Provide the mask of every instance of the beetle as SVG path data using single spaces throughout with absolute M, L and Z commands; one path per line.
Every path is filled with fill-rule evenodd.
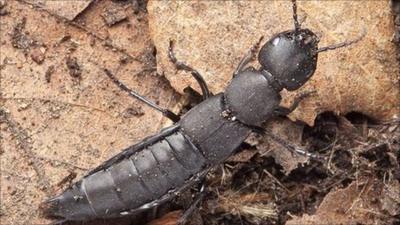
M 64 221 L 84 221 L 99 218 L 111 218 L 134 214 L 157 206 L 170 200 L 184 190 L 201 181 L 210 169 L 218 165 L 232 155 L 251 132 L 261 132 L 267 135 L 293 152 L 314 158 L 318 157 L 287 142 L 263 129 L 262 124 L 273 117 L 287 115 L 294 110 L 301 101 L 311 93 L 305 93 L 298 96 L 289 108 L 280 107 L 281 98 L 280 91 L 284 89 L 291 91 L 299 89 L 310 79 L 316 70 L 319 53 L 351 45 L 361 40 L 365 34 L 356 39 L 318 49 L 319 39 L 315 33 L 308 29 L 301 27 L 298 21 L 296 0 L 292 0 L 293 10 L 294 29 L 276 34 L 262 46 L 258 54 L 259 69 L 248 66 L 249 62 L 255 57 L 260 41 L 252 47 L 242 59 L 234 72 L 233 77 L 224 92 L 212 95 L 200 73 L 188 65 L 177 60 L 174 54 L 172 40 L 169 49 L 169 57 L 178 70 L 186 70 L 196 79 L 202 90 L 203 101 L 184 114 L 182 118 L 167 109 L 162 108 L 130 89 L 118 80 L 109 70 L 105 69 L 105 74 L 124 91 L 160 112 L 173 121 L 173 125 L 162 130 L 157 134 L 127 148 L 91 171 L 80 180 L 68 188 L 60 195 L 45 202 L 45 212 L 50 216 L 60 218 Z

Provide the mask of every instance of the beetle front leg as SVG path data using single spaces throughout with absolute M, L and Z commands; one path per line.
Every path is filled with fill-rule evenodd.
M 278 107 L 274 112 L 275 115 L 278 116 L 286 116 L 292 112 L 297 108 L 301 101 L 313 94 L 314 94 L 317 92 L 314 90 L 310 91 L 304 92 L 296 96 L 291 106 L 287 107 Z
M 233 72 L 233 77 L 234 77 L 241 72 L 243 72 L 245 69 L 246 65 L 252 61 L 256 54 L 260 44 L 263 38 L 263 36 L 261 36 L 258 42 L 252 46 L 248 52 L 241 60 L 234 73 Z

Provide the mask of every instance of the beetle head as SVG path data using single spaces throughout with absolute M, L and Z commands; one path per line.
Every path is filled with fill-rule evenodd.
M 357 38 L 353 40 L 343 42 L 327 46 L 322 48 L 318 48 L 319 39 L 315 33 L 308 29 L 302 29 L 297 18 L 297 7 L 296 0 L 292 0 L 294 25 L 295 29 L 279 33 L 269 40 L 261 49 L 258 56 L 259 63 L 261 64 L 263 70 L 268 72 L 273 78 L 278 86 L 277 89 L 285 88 L 290 91 L 298 89 L 308 81 L 314 73 L 316 69 L 318 53 L 349 46 L 360 41 L 366 34 L 366 30 Z
M 278 34 L 269 40 L 261 49 L 258 56 L 259 63 L 262 65 L 262 69 L 271 73 L 274 78 L 280 85 L 288 90 L 295 90 L 302 86 L 314 73 L 317 65 L 318 45 L 319 39 L 310 29 L 302 29 L 296 30 L 286 31 Z

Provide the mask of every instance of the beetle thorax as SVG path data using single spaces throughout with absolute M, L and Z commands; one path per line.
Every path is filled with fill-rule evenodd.
M 281 100 L 279 93 L 270 83 L 265 75 L 258 71 L 244 71 L 234 77 L 228 86 L 225 92 L 225 100 L 226 106 L 234 118 L 245 124 L 253 126 L 259 126 L 265 121 L 271 117 L 273 112 L 279 104 Z

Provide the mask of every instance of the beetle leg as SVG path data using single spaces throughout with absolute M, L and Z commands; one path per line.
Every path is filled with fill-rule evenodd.
M 181 193 L 189 188 L 195 184 L 203 181 L 204 178 L 210 170 L 211 169 L 206 169 L 195 175 L 182 186 L 165 194 L 165 195 L 160 198 L 153 201 L 145 204 L 141 206 L 138 208 L 128 210 L 121 212 L 120 213 L 121 216 L 132 215 L 133 215 L 158 206 L 170 200 L 175 197 L 176 197 Z M 202 191 L 205 189 L 199 189 Z
M 325 157 L 321 156 L 320 155 L 311 153 L 304 149 L 292 144 L 288 141 L 281 138 L 271 132 L 267 130 L 262 127 L 256 126 L 254 126 L 246 125 L 255 132 L 260 134 L 269 136 L 272 140 L 278 143 L 290 151 L 290 152 L 301 155 L 306 156 L 318 161 L 326 161 Z
M 146 104 L 152 108 L 162 113 L 164 116 L 168 118 L 174 122 L 178 122 L 180 119 L 180 117 L 171 111 L 167 109 L 162 108 L 153 102 L 142 96 L 138 93 L 132 90 L 114 76 L 110 70 L 106 69 L 104 69 L 105 74 L 122 90 L 128 93 L 130 96 L 135 98 Z
M 320 161 L 321 160 L 325 160 L 325 158 L 317 154 L 315 154 L 311 153 L 306 150 L 294 145 L 286 140 L 283 139 L 277 136 L 271 132 L 266 130 L 264 130 L 264 134 L 265 134 L 278 143 L 287 149 L 294 153 L 312 158 L 312 159 Z
M 253 66 L 250 66 L 246 67 L 243 71 L 257 72 L 256 71 L 256 70 Z
M 182 70 L 190 72 L 193 77 L 195 78 L 199 85 L 202 91 L 203 100 L 207 99 L 210 95 L 211 95 L 206 82 L 201 74 L 196 70 L 183 62 L 177 60 L 177 59 L 173 51 L 173 42 L 174 41 L 170 40 L 168 54 L 169 59 L 173 62 L 177 70 Z
M 61 220 L 57 220 L 53 222 L 50 223 L 50 225 L 61 225 L 65 224 L 66 221 L 67 223 L 67 219 L 63 219 Z
M 205 194 L 205 184 L 202 182 L 200 189 L 200 192 L 199 192 L 191 203 L 189 207 L 190 208 L 187 208 L 177 222 L 177 225 L 185 225 L 188 221 L 188 220 L 195 210 L 199 204 L 203 199 Z
M 233 77 L 234 77 L 241 72 L 243 72 L 244 71 L 247 64 L 251 62 L 254 58 L 256 54 L 260 44 L 263 38 L 263 36 L 261 36 L 258 42 L 252 46 L 245 56 L 242 58 L 233 75 Z
M 292 104 L 289 108 L 285 107 L 281 107 L 281 106 L 277 108 L 274 112 L 275 115 L 278 116 L 286 116 L 292 112 L 297 108 L 301 101 L 313 94 L 317 92 L 314 89 L 313 91 L 309 91 L 301 93 L 295 97 L 295 98 Z

